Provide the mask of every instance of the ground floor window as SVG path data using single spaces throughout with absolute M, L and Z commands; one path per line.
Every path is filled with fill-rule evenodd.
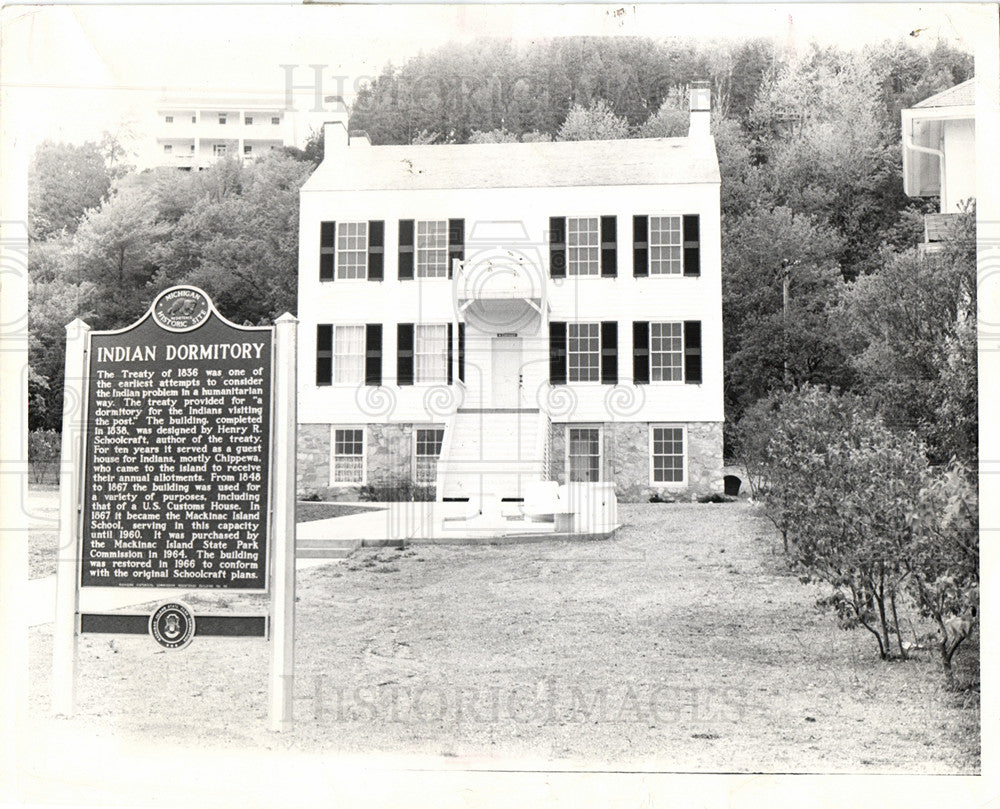
M 418 428 L 415 432 L 415 482 L 419 484 L 435 485 L 437 477 L 437 466 L 441 451 L 444 433 L 444 428 L 433 427 L 435 428 Z
M 652 483 L 683 483 L 685 479 L 685 432 L 683 427 L 661 426 L 652 426 L 651 432 Z
M 364 428 L 334 428 L 331 478 L 331 482 L 335 484 L 344 483 L 364 483 Z
M 569 427 L 567 444 L 568 454 L 568 476 L 570 482 L 600 482 L 601 450 L 601 430 L 597 427 Z

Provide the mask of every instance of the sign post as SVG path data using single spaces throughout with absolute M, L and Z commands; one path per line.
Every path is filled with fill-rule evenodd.
M 269 688 L 269 721 L 272 731 L 290 730 L 293 717 L 295 574 L 295 461 L 296 409 L 295 405 L 296 377 L 296 339 L 297 319 L 288 313 L 276 320 L 276 356 L 274 437 L 275 441 L 273 534 L 274 540 L 272 588 L 273 633 Z
M 288 684 L 288 710 L 281 713 L 284 727 L 290 724 L 294 603 L 295 370 L 295 317 L 283 315 L 278 328 L 237 326 L 220 316 L 203 290 L 181 285 L 161 292 L 144 317 L 126 329 L 92 333 L 79 320 L 70 325 L 67 348 L 66 405 L 64 409 L 61 550 L 58 570 L 53 705 L 57 714 L 73 713 L 77 636 L 83 633 L 147 633 L 165 649 L 183 650 L 194 638 L 213 635 L 270 638 L 274 643 L 273 662 Z M 270 615 L 198 615 L 175 597 L 183 591 L 210 588 L 242 593 L 270 592 Z M 97 613 L 86 610 L 87 591 L 100 588 L 149 588 L 171 596 L 151 614 Z

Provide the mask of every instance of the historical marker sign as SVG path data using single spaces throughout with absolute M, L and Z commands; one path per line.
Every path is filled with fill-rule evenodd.
M 178 287 L 162 292 L 145 318 L 124 331 L 91 333 L 89 345 L 80 586 L 100 586 L 268 589 L 268 519 L 273 328 L 235 326 L 217 314 L 204 292 L 192 287 Z

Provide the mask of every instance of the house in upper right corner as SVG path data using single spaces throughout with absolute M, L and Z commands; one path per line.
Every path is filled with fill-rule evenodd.
M 974 78 L 922 100 L 912 108 L 902 110 L 903 165 L 904 191 L 910 197 L 940 197 L 940 213 L 925 216 L 925 237 L 921 249 L 928 252 L 939 249 L 948 229 L 949 219 L 960 212 L 962 203 L 976 196 Z

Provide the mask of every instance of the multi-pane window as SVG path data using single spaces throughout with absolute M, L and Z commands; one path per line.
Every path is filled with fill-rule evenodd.
M 174 119 L 172 115 L 166 115 L 165 118 L 166 123 L 172 123 Z
M 271 118 L 271 123 L 272 125 L 276 125 L 280 124 L 280 117 L 275 116 Z
M 650 381 L 683 381 L 683 324 L 679 322 L 671 323 L 654 323 L 649 325 L 650 345 Z
M 446 277 L 447 273 L 448 251 L 448 220 L 416 221 L 416 276 L 425 278 Z
M 337 226 L 337 251 L 336 255 L 337 279 L 363 279 L 367 276 L 368 222 L 339 222 Z
M 365 344 L 365 328 L 362 324 L 355 326 L 336 326 L 334 330 L 334 382 L 344 384 L 359 384 L 364 382 Z
M 652 427 L 652 479 L 654 483 L 684 483 L 684 430 L 680 427 Z
M 600 271 L 600 253 L 599 220 L 596 216 L 589 218 L 567 218 L 567 269 L 568 275 L 598 275 Z
M 248 144 L 244 146 L 244 155 L 248 155 L 252 154 L 252 146 Z
M 218 123 L 221 125 L 225 125 L 227 122 L 227 116 L 224 114 L 219 114 L 218 117 Z
M 665 216 L 661 217 L 651 216 L 649 220 L 649 271 L 650 275 L 659 274 L 680 274 L 683 268 L 682 259 L 682 218 L 678 216 Z
M 600 428 L 578 428 L 570 427 L 568 431 L 568 452 L 569 478 L 570 482 L 598 482 L 600 478 Z
M 170 144 L 165 144 L 164 147 L 164 152 L 167 153 L 171 153 L 173 148 L 174 147 Z
M 213 145 L 213 154 L 216 156 L 225 156 L 227 152 L 227 144 L 223 143 L 218 143 Z
M 416 430 L 415 469 L 415 482 L 419 484 L 435 484 L 437 475 L 437 464 L 441 451 L 444 432 L 444 428 L 421 428 Z
M 254 120 L 252 116 L 245 116 L 245 125 L 253 125 Z
M 414 332 L 414 380 L 415 384 L 428 383 L 442 383 L 446 381 L 447 367 L 447 327 L 443 325 L 417 325 Z
M 333 483 L 362 483 L 364 478 L 364 429 L 334 429 L 334 446 L 332 479 Z
M 600 382 L 600 325 L 596 323 L 570 323 L 567 327 L 567 342 L 568 382 Z

